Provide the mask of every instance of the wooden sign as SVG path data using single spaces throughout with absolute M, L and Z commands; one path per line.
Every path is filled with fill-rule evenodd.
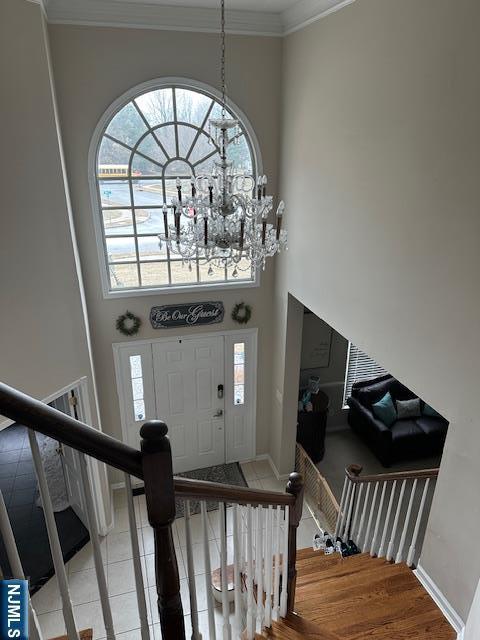
M 186 326 L 200 326 L 222 322 L 224 317 L 224 307 L 222 302 L 201 302 L 193 303 L 157 306 L 151 308 L 150 317 L 151 325 L 155 329 L 183 327 Z

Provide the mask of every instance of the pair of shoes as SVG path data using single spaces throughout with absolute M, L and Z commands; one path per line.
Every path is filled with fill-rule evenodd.
M 346 544 L 340 537 L 337 537 L 336 546 L 336 550 L 341 553 L 342 557 L 348 557 L 360 553 L 358 548 L 351 538 Z
M 348 545 L 349 555 L 356 555 L 361 553 L 360 550 L 354 542 L 350 539 L 349 541 L 348 539 Z
M 324 532 L 320 529 L 321 533 L 316 533 L 313 538 L 312 548 L 315 551 L 323 550 L 325 546 L 324 537 Z

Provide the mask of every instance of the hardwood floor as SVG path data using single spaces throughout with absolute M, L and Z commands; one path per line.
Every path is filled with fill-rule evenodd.
M 297 615 L 275 624 L 260 637 L 281 640 L 296 640 L 302 638 L 319 640 L 455 640 L 456 634 L 434 602 L 409 568 L 403 564 L 392 564 L 365 554 L 343 559 L 336 554 L 332 557 L 322 555 L 309 549 L 298 551 L 297 566 L 298 573 L 295 608 Z

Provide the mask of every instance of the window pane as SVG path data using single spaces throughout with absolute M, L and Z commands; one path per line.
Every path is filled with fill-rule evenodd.
M 169 284 L 168 271 L 168 267 L 166 262 L 152 262 L 150 263 L 142 263 L 140 266 L 142 286 L 161 286 Z
M 237 364 L 243 364 L 245 360 L 245 343 L 241 342 L 243 343 L 235 343 L 234 346 L 234 363 Z
M 129 103 L 118 112 L 111 122 L 106 131 L 110 135 L 120 141 L 133 147 L 141 136 L 147 129 L 142 119 L 133 103 Z
M 114 181 L 99 180 L 99 189 L 102 207 L 115 207 L 130 206 L 130 193 L 129 182 L 126 180 L 112 180 Z
M 188 126 L 178 125 L 179 151 L 179 155 L 186 158 L 198 130 Z
M 148 92 L 136 98 L 135 100 L 149 124 L 153 127 L 160 124 L 173 121 L 173 94 L 171 88 L 157 90 Z
M 215 146 L 211 143 L 211 139 L 205 133 L 201 133 L 198 138 L 188 160 L 193 164 L 202 160 L 214 151 L 215 151 Z
M 234 404 L 239 405 L 243 405 L 244 403 L 244 385 L 235 385 L 234 388 Z
M 174 160 L 167 165 L 165 172 L 166 176 L 185 177 L 190 177 L 192 173 L 192 169 L 189 164 L 181 160 Z M 190 186 L 190 181 L 189 183 L 189 188 Z M 189 194 L 190 192 L 190 187 L 189 189 Z
M 153 175 L 156 176 L 162 176 L 162 167 L 146 159 L 142 156 L 135 154 L 132 161 L 132 172 L 131 174 L 134 181 L 137 177 Z
M 212 264 L 200 264 L 200 280 L 203 282 L 216 282 L 225 280 L 225 271 L 224 267 L 219 267 Z M 210 274 L 208 273 L 211 268 L 212 273 Z
M 116 265 L 109 265 L 110 277 L 111 285 L 112 289 L 127 288 L 138 287 L 139 285 L 138 279 L 137 264 L 118 264 Z
M 139 237 L 138 240 L 139 258 L 141 261 L 148 260 L 155 260 L 166 259 L 167 255 L 166 248 L 164 242 L 162 245 L 162 249 L 160 249 L 158 236 L 148 236 L 146 237 Z
M 171 268 L 172 284 L 183 284 L 194 283 L 198 282 L 197 277 L 196 263 L 192 259 L 191 264 L 191 270 L 189 267 L 188 263 L 184 263 L 184 264 L 180 261 L 171 262 Z
M 175 88 L 176 100 L 177 116 L 178 120 L 188 122 L 200 126 L 204 120 L 208 109 L 212 103 L 212 99 L 198 92 L 186 89 Z
M 142 234 L 149 233 L 154 234 L 163 233 L 164 230 L 163 213 L 161 209 L 136 209 L 135 214 L 137 230 L 137 233 Z
M 153 134 L 148 134 L 142 141 L 139 145 L 137 149 L 139 151 L 143 154 L 147 156 L 154 161 L 163 165 L 166 161 L 166 157 Z
M 138 400 L 134 401 L 134 417 L 135 421 L 140 421 L 145 419 L 145 404 L 143 398 L 142 400 Z
M 109 169 L 107 175 L 110 175 L 110 171 L 111 165 L 128 165 L 131 152 L 121 145 L 106 137 L 103 137 L 100 147 L 98 158 L 98 171 L 97 175 L 100 177 L 104 177 L 105 173 L 105 169 Z
M 253 275 L 252 272 L 252 267 L 250 262 L 247 258 L 243 258 L 236 266 L 237 270 L 237 276 L 233 277 L 234 267 L 231 266 L 229 267 L 227 276 L 229 281 L 234 281 L 251 280 Z
M 227 159 L 233 162 L 235 169 L 235 173 L 240 173 L 244 172 L 251 173 L 252 169 L 251 155 L 245 136 L 242 135 L 237 139 L 236 144 L 231 144 L 227 150 Z
M 244 376 L 244 364 L 235 364 L 234 367 L 234 384 L 244 384 L 245 381 Z
M 106 236 L 133 234 L 133 230 L 132 213 L 130 209 L 108 209 L 102 211 L 104 228 Z
M 133 184 L 133 197 L 135 206 L 156 206 L 163 205 L 164 201 L 162 183 L 160 180 L 142 180 L 140 179 Z
M 197 176 L 202 174 L 211 173 L 214 167 L 216 162 L 220 162 L 220 156 L 217 152 L 215 154 L 203 161 L 196 165 L 194 169 Z M 210 147 L 210 151 L 212 151 L 214 147 Z
M 174 157 L 178 154 L 176 152 L 176 148 L 175 127 L 172 125 L 165 125 L 167 126 L 162 126 L 155 130 L 156 135 L 162 145 L 167 153 L 170 157 Z
M 135 261 L 137 258 L 136 254 L 135 241 L 133 237 L 115 237 L 115 238 L 106 238 L 107 256 L 109 262 L 128 262 Z
M 130 370 L 132 379 L 142 377 L 142 364 L 140 355 L 130 356 Z
M 139 377 L 141 378 L 135 378 L 131 380 L 132 387 L 133 399 L 136 400 L 143 399 L 143 378 Z

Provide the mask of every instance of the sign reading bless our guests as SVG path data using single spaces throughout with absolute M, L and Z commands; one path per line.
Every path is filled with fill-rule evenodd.
M 150 314 L 150 319 L 153 329 L 171 328 L 187 326 L 200 326 L 223 322 L 224 314 L 224 307 L 222 302 L 216 302 L 205 302 L 170 305 L 165 305 L 152 307 Z

